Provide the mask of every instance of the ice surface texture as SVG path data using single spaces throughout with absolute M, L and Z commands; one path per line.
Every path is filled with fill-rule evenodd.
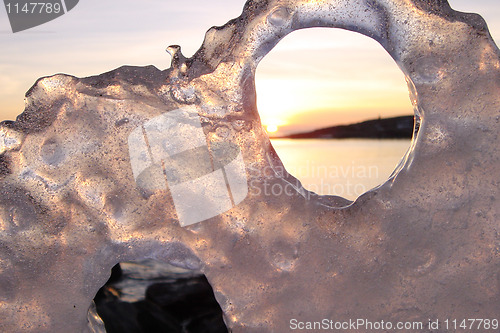
M 98 318 L 89 308 L 96 292 L 106 280 L 114 263 L 150 257 L 205 272 L 233 332 L 287 332 L 292 318 L 301 321 L 330 320 L 415 321 L 500 317 L 500 258 L 499 185 L 500 55 L 481 16 L 453 11 L 445 0 L 321 0 L 248 1 L 241 16 L 220 27 L 210 29 L 200 50 L 187 60 L 176 45 L 169 48 L 174 60 L 170 69 L 161 71 L 153 67 L 124 67 L 98 76 L 80 79 L 63 74 L 40 79 L 27 93 L 26 110 L 13 122 L 2 123 L 0 135 L 1 209 L 0 331 L 5 332 L 62 332 L 103 331 Z M 255 100 L 254 76 L 257 64 L 286 34 L 298 29 L 317 26 L 343 28 L 359 32 L 378 40 L 406 74 L 420 127 L 407 155 L 389 181 L 350 204 L 342 198 L 316 196 L 307 192 L 284 169 L 260 123 Z

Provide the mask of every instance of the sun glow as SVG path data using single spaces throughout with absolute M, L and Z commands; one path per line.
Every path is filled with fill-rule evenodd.
M 266 130 L 268 134 L 275 134 L 281 132 L 281 130 L 282 126 L 286 126 L 287 122 L 283 120 L 276 118 L 263 118 L 262 120 L 262 124 Z
M 274 133 L 278 131 L 278 126 L 274 124 L 269 124 L 271 125 L 267 125 L 266 129 L 268 133 Z

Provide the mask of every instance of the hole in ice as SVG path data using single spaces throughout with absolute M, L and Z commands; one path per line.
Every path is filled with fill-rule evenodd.
M 324 195 L 337 195 L 352 200 L 369 190 L 385 182 L 409 148 L 413 129 L 413 112 L 404 75 L 390 56 L 377 42 L 363 35 L 338 29 L 314 28 L 294 32 L 283 40 L 260 63 L 256 76 L 257 101 L 262 123 L 272 138 L 272 143 L 288 172 L 300 180 L 306 189 Z M 369 120 L 374 122 L 346 128 L 329 128 L 333 126 L 359 123 Z M 311 131 L 325 129 L 318 132 Z
M 144 332 L 227 332 L 222 316 L 222 311 L 214 296 L 213 291 L 205 276 L 199 272 L 180 268 L 155 260 L 145 260 L 133 262 L 124 262 L 114 266 L 110 279 L 99 291 L 94 299 L 96 306 L 97 312 L 104 322 L 107 333 Z

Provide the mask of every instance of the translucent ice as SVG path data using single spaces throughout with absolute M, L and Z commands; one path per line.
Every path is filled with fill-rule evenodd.
M 422 323 L 412 331 L 453 331 L 452 319 L 487 318 L 492 329 L 500 316 L 500 256 L 499 187 L 500 67 L 499 52 L 479 15 L 454 12 L 445 1 L 409 0 L 263 1 L 248 1 L 241 16 L 220 27 L 210 29 L 200 50 L 187 60 L 177 46 L 169 47 L 173 66 L 164 72 L 152 67 L 124 67 L 98 76 L 80 79 L 62 74 L 41 79 L 28 91 L 26 109 L 14 122 L 3 122 L 0 132 L 0 241 L 0 330 L 4 332 L 62 332 L 103 331 L 102 324 L 92 307 L 92 299 L 116 262 L 152 258 L 205 272 L 233 332 L 281 332 L 325 319 L 341 324 L 348 321 L 380 323 Z M 389 181 L 351 203 L 342 198 L 317 196 L 306 191 L 283 167 L 260 124 L 255 102 L 254 75 L 258 62 L 290 31 L 314 26 L 335 27 L 357 31 L 378 40 L 406 74 L 419 128 L 407 155 Z M 440 319 L 438 330 L 429 326 Z M 369 327 L 356 326 L 358 332 Z

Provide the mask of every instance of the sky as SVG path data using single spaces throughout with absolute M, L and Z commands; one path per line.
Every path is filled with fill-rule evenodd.
M 170 57 L 165 51 L 166 47 L 173 44 L 181 45 L 184 56 L 190 56 L 201 46 L 206 30 L 215 25 L 219 26 L 240 15 L 245 0 L 190 0 L 186 1 L 164 0 L 81 0 L 75 8 L 59 18 L 37 27 L 13 34 L 9 24 L 5 7 L 0 8 L 0 120 L 13 119 L 24 110 L 24 94 L 38 78 L 58 73 L 65 73 L 80 77 L 95 75 L 126 65 L 144 66 L 150 64 L 164 70 L 170 66 Z M 355 122 L 374 118 L 413 114 L 403 74 L 379 44 L 365 36 L 337 29 L 316 28 L 293 32 L 282 41 L 264 59 L 257 68 L 256 81 L 258 106 L 263 124 L 276 126 L 281 134 Z M 497 44 L 500 42 L 500 0 L 448 0 L 455 10 L 479 13 L 484 17 Z

